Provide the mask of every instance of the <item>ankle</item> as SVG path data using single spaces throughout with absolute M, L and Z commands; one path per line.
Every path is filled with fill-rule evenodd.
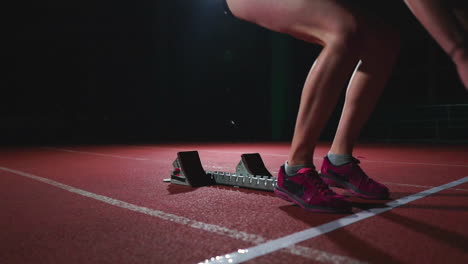
M 289 156 L 287 162 L 288 165 L 292 166 L 308 164 L 312 164 L 313 162 L 313 153 L 309 153 L 303 154 L 294 153 L 290 155 Z
M 331 164 L 335 166 L 339 166 L 347 164 L 353 161 L 353 156 L 350 154 L 335 154 L 331 152 L 330 151 L 327 155 L 327 157 Z
M 328 153 L 330 154 L 341 155 L 352 155 L 353 149 L 352 147 L 338 147 L 332 146 L 329 151 Z
M 352 155 L 354 144 L 349 144 L 350 140 L 341 140 L 338 138 L 339 139 L 335 139 L 329 151 L 329 153 L 330 153 L 338 155 Z
M 307 164 L 311 164 L 312 162 L 309 160 L 289 160 L 285 163 L 289 166 L 298 166 Z
M 301 169 L 306 168 L 310 168 L 315 170 L 315 167 L 313 163 L 304 163 L 297 165 L 291 165 L 287 160 L 284 165 L 284 167 L 285 171 L 288 176 L 292 176 L 296 174 Z

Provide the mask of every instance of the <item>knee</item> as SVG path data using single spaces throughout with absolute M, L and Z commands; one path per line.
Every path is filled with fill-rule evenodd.
M 374 51 L 381 55 L 392 57 L 396 56 L 399 52 L 400 48 L 400 35 L 398 31 L 385 24 L 365 18 L 358 19 L 355 15 L 350 14 L 329 24 L 329 31 L 330 37 L 328 42 L 346 51 L 352 51 L 358 54 L 367 53 Z
M 363 27 L 358 20 L 354 15 L 348 14 L 350 15 L 343 16 L 338 20 L 332 21 L 328 26 L 328 38 L 325 42 L 329 45 L 332 45 L 341 49 L 346 50 L 356 50 L 362 45 Z
M 399 54 L 400 48 L 400 35 L 398 31 L 387 25 L 370 19 L 369 20 L 363 19 L 359 20 L 354 17 L 350 17 L 333 27 L 333 43 L 340 46 L 346 51 L 350 51 L 356 54 L 360 57 L 369 57 L 369 55 L 383 59 L 393 60 Z

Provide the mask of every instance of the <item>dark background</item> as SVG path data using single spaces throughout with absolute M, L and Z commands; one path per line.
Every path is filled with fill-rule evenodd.
M 0 51 L 3 67 L 1 80 L 0 127 L 0 144 L 94 143 L 199 140 L 290 140 L 300 95 L 305 76 L 321 48 L 261 28 L 225 15 L 219 0 L 105 1 L 43 1 L 2 4 L 2 42 Z M 459 81 L 451 61 L 424 30 L 401 1 L 359 1 L 355 3 L 381 17 L 401 31 L 402 47 L 400 59 L 379 105 L 362 134 L 362 140 L 381 141 L 468 142 L 468 94 Z M 322 134 L 324 140 L 332 139 L 341 105 Z

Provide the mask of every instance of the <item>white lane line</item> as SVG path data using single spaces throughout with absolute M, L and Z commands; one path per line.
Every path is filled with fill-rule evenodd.
M 468 168 L 468 165 L 464 164 L 453 164 L 435 163 L 413 162 L 391 161 L 387 161 L 373 160 L 363 159 L 363 162 L 391 164 L 415 165 L 434 166 L 438 166 L 459 167 L 464 167 Z M 211 152 L 216 153 L 237 154 L 242 154 L 246 152 L 235 152 L 221 151 L 217 151 L 201 150 L 198 152 Z M 260 153 L 262 156 L 283 157 L 287 159 L 288 155 L 284 154 Z M 317 156 L 313 157 L 314 160 L 323 160 L 323 157 Z
M 432 163 L 416 162 L 412 162 L 392 161 L 387 161 L 371 160 L 363 159 L 363 162 L 379 163 L 390 164 L 412 165 L 416 165 L 433 166 L 453 167 L 463 167 L 468 168 L 468 165 L 464 164 L 452 164 L 436 163 Z
M 389 185 L 404 186 L 420 188 L 424 188 L 425 189 L 430 188 L 434 188 L 435 186 L 418 185 L 412 184 L 395 183 L 391 182 L 383 182 L 384 184 Z M 468 192 L 468 189 L 456 188 L 450 188 L 450 190 L 452 190 L 463 191 Z
M 47 149 L 66 152 L 100 156 L 117 158 L 133 160 L 144 161 L 162 161 L 160 160 L 151 159 L 145 158 L 132 157 L 117 155 L 107 154 L 92 152 L 77 151 L 73 150 L 59 148 L 47 147 L 41 147 Z M 434 186 L 417 185 L 398 183 L 389 182 L 385 182 L 385 184 L 394 185 L 422 188 L 431 188 Z M 224 171 L 231 172 L 232 169 L 228 167 L 214 166 L 203 166 L 209 170 L 220 170 Z M 396 162 L 374 161 L 364 160 L 370 162 L 391 163 L 395 163 L 400 164 Z M 433 165 L 428 163 L 410 163 L 416 165 Z M 452 188 L 453 190 L 468 191 L 467 189 Z M 271 175 L 277 175 L 278 171 L 273 171 Z M 213 151 L 211 152 L 230 153 L 228 152 Z M 317 158 L 316 156 L 315 160 L 320 160 L 323 158 Z M 459 166 L 457 165 L 446 165 L 449 166 Z M 439 164 L 438 166 L 443 166 L 443 164 Z M 409 163 L 404 163 L 407 164 Z
M 468 167 L 468 164 L 452 164 L 436 163 L 414 162 L 392 161 L 371 160 L 363 159 L 364 161 L 368 162 L 377 163 L 400 164 L 415 165 L 438 166 L 443 166 L 464 167 Z M 232 151 L 226 151 L 210 150 L 206 150 L 202 149 L 198 151 L 201 152 L 217 153 L 234 154 L 243 154 L 248 152 Z M 143 147 L 150 148 L 155 148 L 171 150 L 180 151 L 187 151 L 187 149 L 177 148 L 164 147 L 150 146 L 145 146 Z M 267 153 L 261 153 L 262 156 L 283 157 L 286 158 L 289 156 L 287 154 Z M 319 157 L 317 156 L 312 159 L 316 160 L 323 160 L 323 157 Z
M 468 177 L 464 177 L 464 178 L 411 195 L 387 203 L 385 208 L 375 208 L 371 209 L 347 216 L 325 224 L 299 232 L 277 239 L 246 249 L 240 249 L 236 252 L 231 253 L 209 259 L 202 263 L 208 264 L 215 263 L 239 263 L 253 259 L 299 243 L 325 234 L 352 224 L 366 219 L 388 211 L 400 206 L 417 200 L 464 183 L 468 182 Z
M 378 163 L 391 164 L 414 165 L 434 166 L 457 167 L 464 167 L 468 168 L 468 165 L 462 164 L 453 164 L 435 163 L 413 162 L 390 161 L 386 161 L 372 160 L 363 159 L 363 162 Z M 154 159 L 135 157 L 131 157 L 118 155 L 106 154 L 94 152 L 77 151 L 68 149 L 48 147 L 43 147 L 41 148 L 74 153 L 78 153 L 92 155 L 120 158 L 123 159 L 149 161 Z M 200 150 L 199 153 L 204 152 L 218 153 L 233 154 L 243 154 L 247 152 L 237 152 L 206 150 Z M 288 157 L 288 155 L 282 154 L 263 153 L 260 155 L 265 156 Z M 323 160 L 323 157 L 316 156 L 312 159 L 317 160 Z M 181 149 L 175 149 L 173 150 L 185 151 Z M 156 148 L 164 148 L 162 147 L 153 147 Z M 168 147 L 163 149 L 169 149 Z
M 40 147 L 43 149 L 53 150 L 57 151 L 73 153 L 89 155 L 107 157 L 122 159 L 132 160 L 143 161 L 148 161 L 167 162 L 160 159 L 153 159 L 137 157 L 124 156 L 120 155 L 107 154 L 94 152 L 80 151 L 73 150 L 60 148 L 50 147 Z M 215 166 L 204 166 L 205 168 L 206 169 L 214 171 L 220 171 L 220 170 L 229 172 L 229 171 L 233 169 L 229 167 Z
M 378 163 L 396 164 L 415 165 L 436 166 L 440 166 L 461 167 L 467 167 L 468 169 L 468 164 L 455 164 L 435 163 L 413 162 L 394 161 L 390 161 L 372 160 L 363 159 L 365 162 Z M 229 151 L 207 150 L 202 150 L 204 149 L 198 151 L 201 152 L 215 153 L 236 154 L 243 154 L 247 152 L 233 151 Z M 289 155 L 285 154 L 265 153 L 261 153 L 262 156 L 281 157 L 287 158 L 288 156 Z M 168 149 L 180 151 L 185 151 L 187 150 L 181 149 L 172 148 L 158 147 L 153 147 L 155 148 Z M 316 156 L 312 159 L 317 160 L 323 160 L 323 157 Z
M 155 217 L 197 229 L 209 232 L 258 245 L 266 242 L 267 239 L 259 235 L 249 233 L 216 225 L 193 220 L 188 218 L 141 206 L 136 205 L 112 198 L 90 192 L 77 188 L 52 180 L 24 172 L 4 167 L 0 167 L 1 170 L 31 179 L 86 197 L 111 205 L 132 211 Z M 300 246 L 291 246 L 284 249 L 285 252 L 323 263 L 342 264 L 357 264 L 364 263 L 349 257 L 342 256 L 311 248 Z
M 115 158 L 132 160 L 147 161 L 151 159 L 138 157 L 133 157 L 123 156 L 119 155 L 107 154 L 92 152 L 79 151 L 66 149 L 61 148 L 47 147 L 42 147 L 40 148 L 46 149 L 59 151 L 66 152 L 74 153 L 91 155 L 98 156 L 111 157 Z

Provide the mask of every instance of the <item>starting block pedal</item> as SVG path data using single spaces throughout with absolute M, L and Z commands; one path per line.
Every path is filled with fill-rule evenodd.
M 187 152 L 178 152 L 176 160 L 173 163 L 173 170 L 171 176 L 170 182 L 176 184 L 189 186 L 196 187 L 206 186 L 215 184 L 214 180 L 208 175 L 206 173 L 203 168 L 197 151 L 189 151 Z
M 173 163 L 174 170 L 171 174 L 171 183 L 195 187 L 217 184 L 247 188 L 269 191 L 273 191 L 276 184 L 276 180 L 266 168 L 259 153 L 245 154 L 241 154 L 241 159 L 236 168 L 236 173 L 217 171 L 204 171 L 197 151 L 190 151 L 188 152 L 181 152 L 177 153 L 177 158 Z

